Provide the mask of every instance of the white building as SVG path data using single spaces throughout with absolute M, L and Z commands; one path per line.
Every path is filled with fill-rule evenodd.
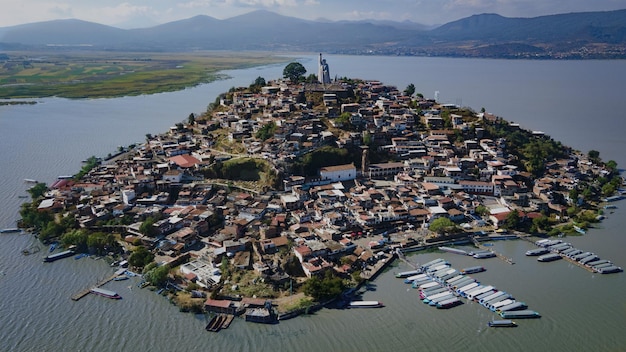
M 322 180 L 327 181 L 333 182 L 354 180 L 356 176 L 356 167 L 352 164 L 344 164 L 346 165 L 341 165 L 324 167 L 320 169 L 320 176 Z

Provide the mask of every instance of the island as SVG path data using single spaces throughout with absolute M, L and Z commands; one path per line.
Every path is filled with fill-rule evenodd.
M 346 308 L 358 289 L 396 259 L 413 250 L 445 248 L 451 242 L 467 241 L 480 246 L 480 239 L 502 237 L 525 238 L 529 236 L 559 237 L 579 235 L 601 219 L 610 202 L 621 197 L 622 178 L 614 161 L 602 162 L 598 151 L 579 152 L 554 140 L 544 132 L 524 130 L 520 125 L 489 113 L 425 98 L 410 84 L 404 91 L 376 80 L 307 76 L 303 65 L 293 62 L 286 66 L 282 78 L 269 81 L 260 76 L 247 87 L 233 88 L 217 97 L 204 114 L 192 114 L 160 135 L 146 135 L 145 142 L 124 147 L 106 158 L 90 157 L 76 175 L 61 177 L 49 186 L 39 182 L 29 189 L 33 201 L 22 205 L 20 227 L 32 230 L 43 243 L 57 243 L 76 252 L 108 258 L 113 266 L 129 266 L 115 275 L 141 275 L 140 287 L 149 287 L 166 296 L 183 311 L 213 314 L 206 330 L 215 331 L 228 326 L 234 316 L 244 316 L 247 322 L 275 323 L 331 304 Z M 374 301 L 351 306 L 381 307 L 383 303 Z M 321 72 L 328 72 L 328 63 L 320 57 Z

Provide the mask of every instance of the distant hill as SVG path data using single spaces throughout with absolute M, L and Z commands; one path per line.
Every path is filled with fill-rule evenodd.
M 0 28 L 0 50 L 23 49 L 40 49 L 48 47 L 87 45 L 95 50 L 145 51 L 236 50 L 310 51 L 333 53 L 497 57 L 564 58 L 601 58 L 626 57 L 626 9 L 617 11 L 574 13 L 527 18 L 509 18 L 494 14 L 475 15 L 445 24 L 433 29 L 415 22 L 367 21 L 310 21 L 281 15 L 267 11 L 258 11 L 222 20 L 203 15 L 146 28 L 127 30 L 74 19 L 42 22 Z

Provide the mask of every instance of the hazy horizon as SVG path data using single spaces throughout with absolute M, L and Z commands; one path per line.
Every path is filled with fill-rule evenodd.
M 123 1 L 67 0 L 62 2 L 54 0 L 23 0 L 19 2 L 5 2 L 0 17 L 0 28 L 23 24 L 62 19 L 77 19 L 126 29 L 135 28 L 143 28 L 202 15 L 223 19 L 234 17 L 258 10 L 266 10 L 286 16 L 308 20 L 351 21 L 371 20 L 378 21 L 412 22 L 429 26 L 439 25 L 477 14 L 494 13 L 507 17 L 532 17 L 575 12 L 611 11 L 626 8 L 626 0 L 598 0 L 591 2 L 584 0 L 556 0 L 547 2 L 538 0 L 357 0 L 332 1 L 328 0 L 132 0 Z

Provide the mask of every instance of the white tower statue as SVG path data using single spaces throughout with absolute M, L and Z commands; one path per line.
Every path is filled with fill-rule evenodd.
M 319 83 L 326 84 L 330 84 L 331 82 L 329 68 L 328 64 L 327 64 L 325 59 L 322 58 L 322 54 L 320 53 L 319 59 L 318 78 Z

